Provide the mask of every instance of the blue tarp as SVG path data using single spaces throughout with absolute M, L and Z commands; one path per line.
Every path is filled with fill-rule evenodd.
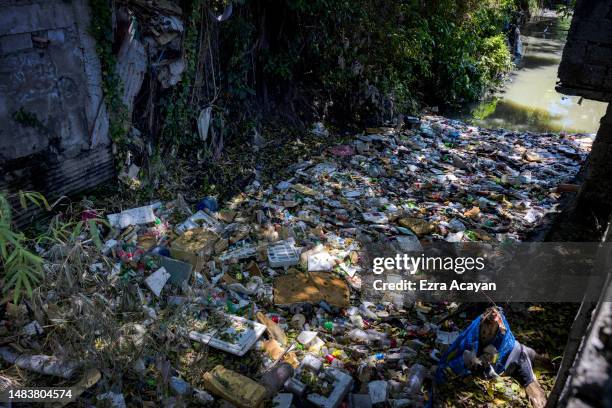
M 448 374 L 453 373 L 459 376 L 466 376 L 471 374 L 470 370 L 464 364 L 463 354 L 465 350 L 470 350 L 478 354 L 479 344 L 479 332 L 482 315 L 480 315 L 463 331 L 443 355 L 440 361 L 435 378 L 436 383 L 440 384 L 446 381 Z M 499 329 L 496 336 L 491 344 L 495 346 L 498 351 L 498 355 L 493 367 L 497 374 L 502 374 L 506 367 L 506 363 L 509 356 L 515 345 L 516 340 L 504 315 L 500 310 L 501 319 L 505 327 L 505 334 Z

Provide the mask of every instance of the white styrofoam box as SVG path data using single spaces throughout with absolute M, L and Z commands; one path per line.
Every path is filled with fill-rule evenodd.
M 282 241 L 269 246 L 268 246 L 267 250 L 269 265 L 274 268 L 277 267 L 283 267 L 285 268 L 290 266 L 297 265 L 299 261 L 299 254 L 298 250 L 294 247 L 294 242 L 290 241 Z
M 242 356 L 251 349 L 264 332 L 266 328 L 263 324 L 245 319 L 245 318 L 233 315 L 224 315 L 228 317 L 229 324 L 220 330 L 215 329 L 205 332 L 190 331 L 188 335 L 191 340 L 197 341 L 238 356 Z M 224 332 L 236 334 L 236 342 L 231 342 L 219 339 L 218 336 Z M 238 333 L 237 328 L 244 329 Z

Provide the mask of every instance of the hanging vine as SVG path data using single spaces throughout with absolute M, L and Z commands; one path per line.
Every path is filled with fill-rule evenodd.
M 195 87 L 196 71 L 200 46 L 201 27 L 204 10 L 204 0 L 195 0 L 192 5 L 192 9 L 183 43 L 183 57 L 185 64 L 185 69 L 181 81 L 172 91 L 169 97 L 163 101 L 164 123 L 162 128 L 161 137 L 162 142 L 169 146 L 187 146 L 193 144 L 197 137 L 194 125 L 199 109 L 197 101 L 194 95 Z
M 102 72 L 102 88 L 109 118 L 109 134 L 113 143 L 117 169 L 120 169 L 127 155 L 127 136 L 129 128 L 128 110 L 122 100 L 122 83 L 116 69 L 117 61 L 112 49 L 114 40 L 112 22 L 112 7 L 107 0 L 89 0 L 91 14 L 90 33 L 96 41 L 96 50 L 100 61 Z

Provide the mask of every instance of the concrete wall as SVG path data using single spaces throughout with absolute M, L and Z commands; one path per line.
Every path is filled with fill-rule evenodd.
M 0 189 L 16 190 L 21 189 L 41 191 L 51 198 L 66 194 L 72 194 L 110 179 L 114 171 L 108 131 L 108 118 L 102 94 L 100 65 L 95 49 L 95 42 L 88 33 L 89 11 L 87 0 L 0 0 Z
M 578 0 L 558 74 L 560 81 L 557 89 L 564 93 L 607 102 L 612 101 L 612 0 Z M 558 378 L 547 407 L 583 408 L 592 407 L 612 407 L 612 303 L 607 301 L 612 293 L 612 280 L 608 279 L 602 290 L 602 297 L 595 308 L 592 320 L 577 355 L 564 355 L 564 359 L 573 360 L 573 366 Z M 601 120 L 587 165 L 585 179 L 573 210 L 565 219 L 564 227 L 568 230 L 578 230 L 577 226 L 591 224 L 583 220 L 593 216 L 599 219 L 599 224 L 612 228 L 612 143 L 612 105 L 609 104 L 605 115 Z M 583 233 L 581 240 L 590 241 L 598 239 L 601 233 L 594 224 Z M 607 232 L 606 241 L 610 240 Z
M 612 0 L 578 0 L 559 70 L 559 76 L 560 82 L 558 90 L 563 93 L 583 96 L 589 99 L 604 101 L 612 101 Z
M 581 345 L 562 392 L 561 398 L 556 406 L 566 408 L 585 408 L 612 407 L 612 361 L 610 357 L 612 353 L 612 302 L 607 301 L 612 295 L 612 281 L 609 281 L 602 293 L 601 299 L 593 311 L 592 318 L 584 336 Z

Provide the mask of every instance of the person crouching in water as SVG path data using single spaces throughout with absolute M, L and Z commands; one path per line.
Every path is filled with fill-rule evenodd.
M 440 384 L 446 381 L 448 374 L 453 373 L 460 376 L 475 375 L 491 378 L 501 375 L 509 375 L 516 379 L 525 389 L 530 402 L 533 408 L 543 408 L 546 403 L 546 395 L 537 380 L 533 371 L 532 362 L 536 355 L 534 350 L 518 342 L 515 338 L 501 309 L 497 307 L 490 307 L 470 324 L 457 338 L 440 359 L 440 363 L 436 372 L 435 383 Z

